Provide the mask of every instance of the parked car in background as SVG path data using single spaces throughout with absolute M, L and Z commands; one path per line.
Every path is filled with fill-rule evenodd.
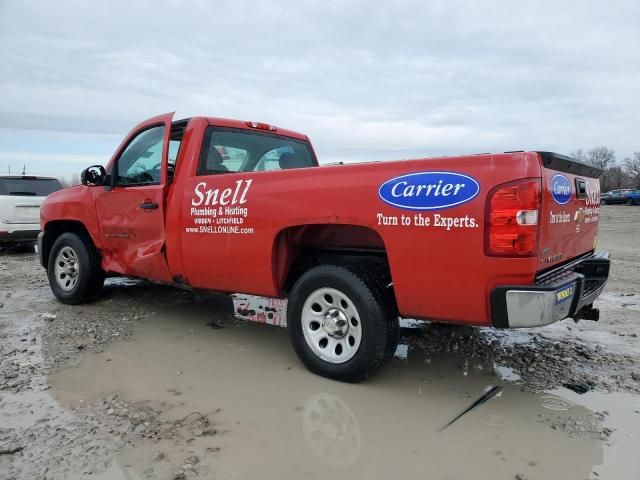
M 616 189 L 608 192 L 602 193 L 600 200 L 601 205 L 614 204 L 623 204 L 627 203 L 626 194 L 633 191 L 632 189 Z
M 625 194 L 625 200 L 626 205 L 634 205 L 640 204 L 640 190 L 635 190 L 629 192 Z
M 40 228 L 40 206 L 47 195 L 61 189 L 62 185 L 58 179 L 49 177 L 26 176 L 0 176 L 0 244 L 35 244 Z

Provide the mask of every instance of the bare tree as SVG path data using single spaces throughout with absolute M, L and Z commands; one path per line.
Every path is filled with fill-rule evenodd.
M 615 189 L 619 189 L 627 186 L 626 177 L 625 173 L 621 167 L 616 164 L 605 171 L 601 179 L 601 184 L 608 190 Z
M 625 159 L 623 163 L 625 169 L 627 174 L 630 178 L 632 182 L 632 186 L 636 188 L 640 188 L 640 152 L 634 152 L 633 157 Z
M 578 160 L 595 166 L 603 170 L 600 181 L 602 191 L 605 192 L 613 189 L 628 188 L 636 188 L 640 189 L 640 152 L 634 152 L 633 156 L 625 158 L 623 162 L 619 164 L 616 159 L 614 150 L 604 146 L 598 146 L 585 152 L 583 149 L 577 149 L 569 155 Z
M 587 163 L 588 163 L 601 169 L 604 170 L 611 166 L 615 163 L 615 151 L 604 146 L 598 146 L 591 149 L 587 152 Z
M 80 185 L 81 183 L 79 174 L 76 173 L 71 176 L 71 185 L 73 186 Z
M 584 163 L 588 163 L 588 159 L 586 153 L 581 149 L 579 149 L 574 152 L 571 152 L 570 155 L 573 158 Z

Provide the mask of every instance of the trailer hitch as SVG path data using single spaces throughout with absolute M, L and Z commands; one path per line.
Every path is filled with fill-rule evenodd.
M 574 321 L 577 322 L 582 319 L 587 320 L 598 321 L 599 319 L 600 313 L 598 308 L 594 308 L 592 303 L 583 307 L 577 312 L 573 316 Z

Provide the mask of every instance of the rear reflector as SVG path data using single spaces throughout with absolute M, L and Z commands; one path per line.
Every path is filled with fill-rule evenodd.
M 516 215 L 516 220 L 519 225 L 537 225 L 538 221 L 538 210 L 519 210 Z
M 528 257 L 537 255 L 538 245 L 538 221 L 541 202 L 541 179 L 525 179 L 500 185 L 490 191 L 487 197 L 485 239 L 485 254 L 489 256 Z

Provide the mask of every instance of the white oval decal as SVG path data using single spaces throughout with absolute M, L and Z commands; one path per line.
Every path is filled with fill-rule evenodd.
M 433 210 L 450 208 L 468 202 L 477 196 L 480 191 L 480 185 L 473 177 L 460 173 L 444 171 L 426 171 L 407 174 L 392 178 L 384 183 L 379 188 L 379 197 L 386 203 L 395 207 L 411 210 Z

